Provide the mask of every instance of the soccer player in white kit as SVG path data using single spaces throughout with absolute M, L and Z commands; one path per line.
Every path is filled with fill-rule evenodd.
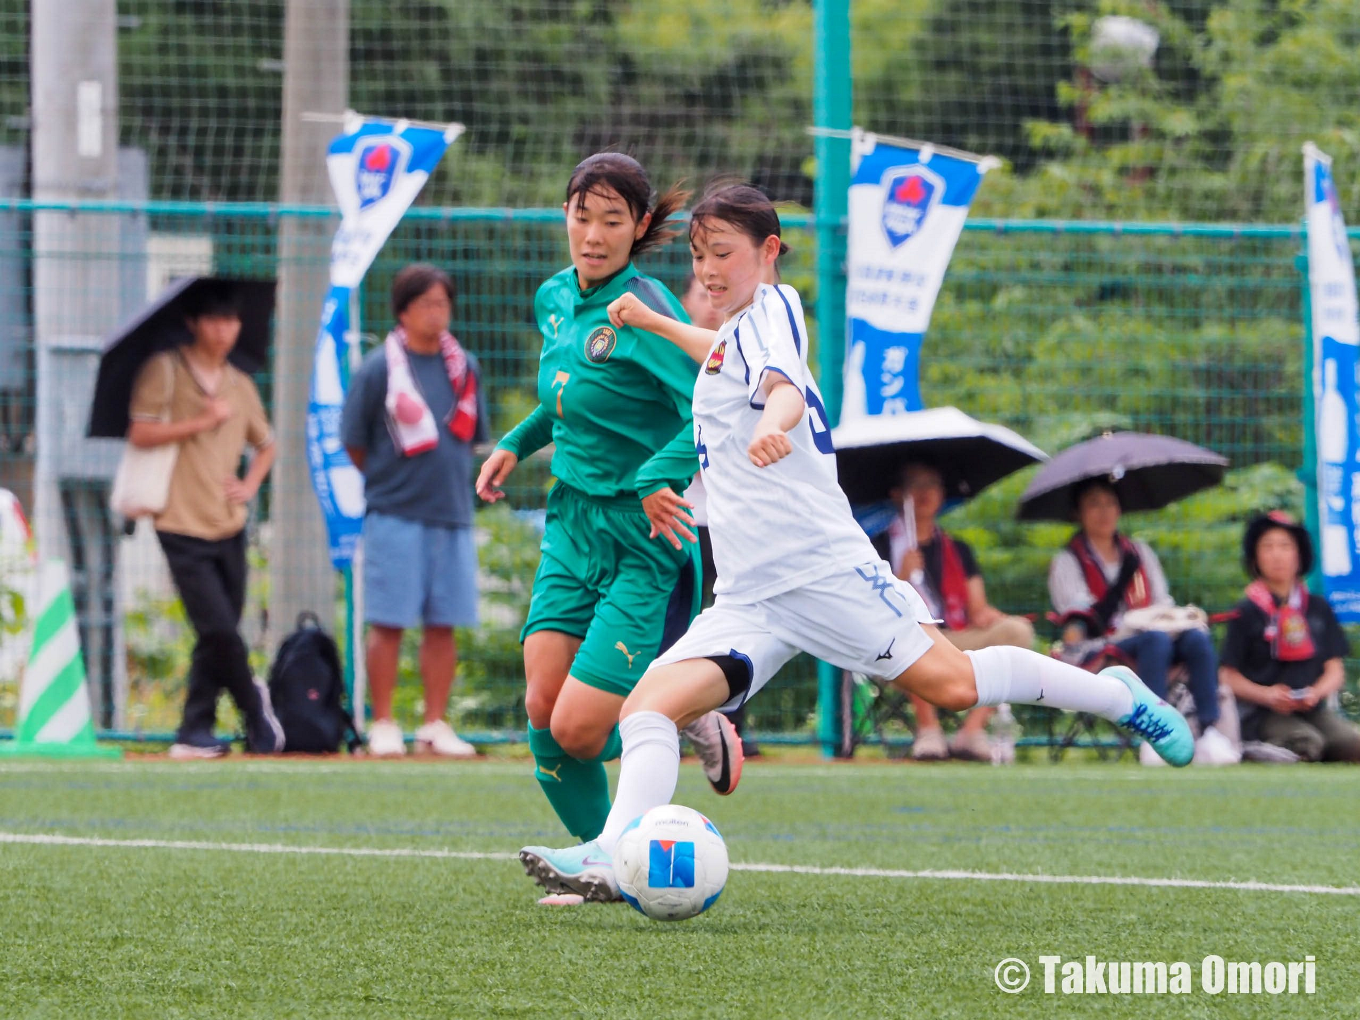
M 1172 765 L 1185 766 L 1194 752 L 1188 723 L 1125 667 L 1112 667 L 1097 675 L 1027 649 L 1001 646 L 963 653 L 942 636 L 922 599 L 910 585 L 896 578 L 855 521 L 838 481 L 833 447 L 821 397 L 807 367 L 807 334 L 800 300 L 794 288 L 766 283 L 784 246 L 776 211 L 764 195 L 750 186 L 727 184 L 709 192 L 693 210 L 689 233 L 695 273 L 726 320 L 716 333 L 661 317 L 629 295 L 610 305 L 611 318 L 680 345 L 700 366 L 693 398 L 695 437 L 718 576 L 714 605 L 697 616 L 684 636 L 655 659 L 623 706 L 620 722 L 623 749 L 616 795 L 603 831 L 596 840 L 563 850 L 532 846 L 519 852 L 527 872 L 552 893 L 576 893 L 596 902 L 619 899 L 610 855 L 629 822 L 673 797 L 679 769 L 679 729 L 710 710 L 737 707 L 758 691 L 800 650 L 840 667 L 878 676 L 948 711 L 1013 702 L 1095 713 L 1144 738 Z

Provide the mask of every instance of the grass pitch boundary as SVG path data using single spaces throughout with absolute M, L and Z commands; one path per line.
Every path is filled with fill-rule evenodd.
M 1254 881 L 1226 881 L 1126 876 L 1056 875 L 955 870 L 915 870 L 732 862 L 731 871 L 837 877 L 944 881 L 1029 883 L 1067 885 L 1101 885 L 1360 897 L 1360 886 L 1338 886 L 1270 883 Z M 125 849 L 191 850 L 236 853 L 461 860 L 516 861 L 516 855 L 508 853 L 412 848 L 348 847 L 255 843 L 78 837 L 47 833 L 0 832 L 0 844 Z

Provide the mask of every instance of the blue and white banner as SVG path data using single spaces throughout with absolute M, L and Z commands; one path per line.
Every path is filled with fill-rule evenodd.
M 998 161 L 936 151 L 931 145 L 899 144 L 856 129 L 852 141 L 852 176 L 848 198 L 847 305 L 848 330 L 844 393 L 840 420 L 922 409 L 918 371 L 922 343 L 945 272 L 982 176 Z
M 344 449 L 340 428 L 345 391 L 342 367 L 348 360 L 350 339 L 350 300 L 385 241 L 398 224 L 451 143 L 462 133 L 463 125 L 453 124 L 443 128 L 347 114 L 343 132 L 328 147 L 327 168 L 343 219 L 332 243 L 329 290 L 324 305 L 316 344 L 307 420 L 307 452 L 315 491 L 327 523 L 331 561 L 340 570 L 350 563 L 362 525 L 365 506 L 363 480 Z
M 1306 217 L 1313 346 L 1313 390 L 1315 417 L 1318 528 L 1320 533 L 1320 561 L 1326 594 L 1337 616 L 1343 621 L 1360 622 L 1360 469 L 1360 433 L 1357 429 L 1360 335 L 1354 262 L 1332 175 L 1331 159 L 1310 143 L 1304 146 Z

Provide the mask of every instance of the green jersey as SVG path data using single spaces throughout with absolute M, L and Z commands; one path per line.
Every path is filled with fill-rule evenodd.
M 635 329 L 610 325 L 607 313 L 609 302 L 630 291 L 658 313 L 688 322 L 678 300 L 659 282 L 642 274 L 631 264 L 605 283 L 582 292 L 573 266 L 544 281 L 535 298 L 535 317 L 544 340 L 538 376 L 539 406 L 498 444 L 522 459 L 551 442 L 556 446 L 550 469 L 557 478 L 587 496 L 606 499 L 632 494 L 640 499 L 668 486 L 682 494 L 698 468 L 693 433 L 691 404 L 698 367 L 686 354 L 666 340 Z

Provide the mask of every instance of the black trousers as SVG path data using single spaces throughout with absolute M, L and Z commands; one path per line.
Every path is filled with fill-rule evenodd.
M 229 692 L 248 725 L 261 714 L 261 700 L 253 682 L 246 646 L 238 631 L 244 604 L 246 585 L 246 542 L 244 530 L 231 538 L 213 541 L 173 533 L 156 532 L 197 639 L 194 646 L 181 725 L 177 735 L 180 739 L 211 734 L 215 725 L 217 700 L 222 690 Z

